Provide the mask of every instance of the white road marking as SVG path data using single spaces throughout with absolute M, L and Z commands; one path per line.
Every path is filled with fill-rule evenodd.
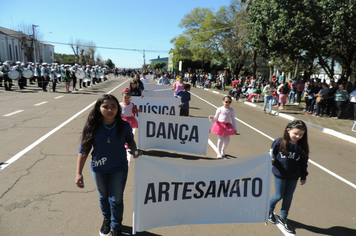
M 276 225 L 285 236 L 292 236 L 296 234 L 289 233 L 285 231 L 284 226 L 280 225 L 282 224 L 277 223 Z
M 3 115 L 4 116 L 6 117 L 14 115 L 24 111 L 25 110 L 17 110 L 17 111 Z
M 4 169 L 16 161 L 32 149 L 43 141 L 45 140 L 57 131 L 66 125 L 70 122 L 88 109 L 93 107 L 92 106 L 97 102 L 95 101 L 80 111 L 64 122 L 49 132 L 33 143 L 24 149 L 8 160 L 6 161 L 1 165 L 0 166 L 0 171 Z M 108 94 L 115 90 L 122 85 L 128 81 L 129 80 L 127 80 L 122 83 L 110 91 L 109 90 Z
M 218 149 L 213 143 L 210 139 L 208 139 L 208 143 L 213 149 L 216 153 L 217 154 L 219 154 Z
M 345 179 L 333 172 L 324 167 L 317 163 L 309 159 L 310 164 L 311 163 L 322 170 L 338 179 L 343 182 L 355 189 L 356 189 L 356 185 L 349 181 Z M 266 137 L 272 141 L 276 140 L 261 131 L 260 131 L 250 125 L 235 117 L 236 120 L 254 130 L 262 135 Z M 205 102 L 209 104 L 215 108 L 219 108 L 218 107 L 209 102 L 202 98 L 198 96 L 193 93 L 191 93 L 191 94 Z
M 54 99 L 58 99 L 63 97 L 65 96 L 57 96 L 59 97 L 55 97 Z
M 48 103 L 48 101 L 45 101 L 40 103 L 34 104 L 34 106 L 38 106 Z

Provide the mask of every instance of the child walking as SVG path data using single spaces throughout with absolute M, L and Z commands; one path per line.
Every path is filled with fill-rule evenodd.
M 132 96 L 142 96 L 141 90 L 139 89 L 137 85 L 137 82 L 134 78 L 130 83 L 130 95 L 131 93 L 130 98 L 132 94 Z
M 184 84 L 183 79 L 184 81 L 184 76 L 181 74 L 179 77 L 179 81 L 175 82 L 173 86 L 174 94 L 174 96 L 177 96 L 177 93 L 182 90 L 184 89 Z
M 56 71 L 55 69 L 51 69 L 50 78 L 50 79 L 52 82 L 52 88 L 54 93 L 58 92 L 56 90 L 57 78 L 55 73 Z
M 283 225 L 284 229 L 289 233 L 293 233 L 294 231 L 293 227 L 288 223 L 287 218 L 294 192 L 296 188 L 299 177 L 301 185 L 306 184 L 306 177 L 308 174 L 307 169 L 307 165 L 309 157 L 309 148 L 307 134 L 307 127 L 302 120 L 294 120 L 287 125 L 284 131 L 283 137 L 275 140 L 272 144 L 271 151 L 273 168 L 271 169 L 274 176 L 275 192 L 270 201 L 270 206 L 268 219 L 271 223 L 276 224 L 277 220 L 273 212 L 276 205 L 279 201 L 283 199 L 280 213 L 280 217 L 278 217 L 278 222 Z
M 122 114 L 122 120 L 129 122 L 131 126 L 131 128 L 138 128 L 138 123 L 137 119 L 132 115 L 141 112 L 141 110 L 135 109 L 134 103 L 131 102 L 131 93 L 126 91 L 125 90 L 122 94 L 122 96 L 123 102 L 120 102 L 120 106 L 122 111 L 121 116 Z
M 80 188 L 84 188 L 83 168 L 88 157 L 91 153 L 91 169 L 99 194 L 99 202 L 103 218 L 103 222 L 100 231 L 100 235 L 122 235 L 121 232 L 123 216 L 124 202 L 123 196 L 127 178 L 128 170 L 128 163 L 124 143 L 127 143 L 135 158 L 143 154 L 137 148 L 131 128 L 127 122 L 123 122 L 121 118 L 121 111 L 118 100 L 112 95 L 106 94 L 99 98 L 90 113 L 83 130 L 81 143 L 78 156 L 75 183 Z
M 217 158 L 219 159 L 224 158 L 225 160 L 225 150 L 228 145 L 230 141 L 230 135 L 233 135 L 237 133 L 236 123 L 235 118 L 235 114 L 234 109 L 230 107 L 232 100 L 230 96 L 225 96 L 223 99 L 223 106 L 218 108 L 216 112 L 215 116 L 209 115 L 209 119 L 218 120 L 212 125 L 211 132 L 217 135 L 218 135 L 218 139 L 217 143 L 218 153 Z
M 189 116 L 189 102 L 191 99 L 191 95 L 189 92 L 191 88 L 191 85 L 189 84 L 184 84 L 184 89 L 177 92 L 176 94 L 180 99 L 181 97 L 181 103 L 179 107 L 181 108 L 180 111 L 180 116 Z
M 65 65 L 64 67 L 65 69 L 64 74 L 62 78 L 63 82 L 67 83 L 66 84 L 65 87 L 66 85 L 66 93 L 70 93 L 69 87 L 70 87 L 71 78 L 72 74 L 71 76 L 71 71 L 69 69 L 69 65 Z

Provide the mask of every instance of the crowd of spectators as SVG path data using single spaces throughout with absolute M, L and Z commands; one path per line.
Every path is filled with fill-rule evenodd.
M 356 83 L 346 82 L 341 80 L 335 81 L 332 80 L 329 84 L 318 78 L 311 78 L 305 81 L 300 79 L 293 78 L 286 83 L 284 78 L 278 78 L 274 76 L 269 80 L 264 79 L 261 77 L 256 80 L 251 76 L 244 78 L 240 76 L 238 77 L 233 77 L 232 82 L 233 89 L 229 90 L 229 96 L 238 97 L 237 101 L 242 95 L 245 99 L 245 101 L 250 102 L 252 97 L 257 96 L 261 96 L 261 88 L 264 102 L 263 110 L 266 114 L 267 103 L 270 105 L 270 113 L 273 105 L 281 110 L 286 109 L 285 104 L 302 105 L 304 106 L 303 112 L 306 114 L 318 117 L 326 116 L 335 119 L 351 119 L 356 120 Z M 304 99 L 304 104 L 302 103 Z
M 346 82 L 339 80 L 335 82 L 332 80 L 329 84 L 317 78 L 312 78 L 305 80 L 293 78 L 287 82 L 284 76 L 274 77 L 267 79 L 262 76 L 255 78 L 251 76 L 232 75 L 228 73 L 224 72 L 216 74 L 206 73 L 187 73 L 184 74 L 184 81 L 192 83 L 192 87 L 220 89 L 224 91 L 227 86 L 232 86 L 228 93 L 232 97 L 238 102 L 240 98 L 244 98 L 247 103 L 257 97 L 264 101 L 263 110 L 266 114 L 267 105 L 269 105 L 269 111 L 271 114 L 272 106 L 282 110 L 287 109 L 286 104 L 299 105 L 304 106 L 303 113 L 319 117 L 327 116 L 336 119 L 356 119 L 356 83 Z M 174 79 L 174 75 L 167 75 Z

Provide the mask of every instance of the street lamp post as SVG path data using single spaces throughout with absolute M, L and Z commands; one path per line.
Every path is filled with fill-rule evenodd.
M 32 27 L 33 33 L 34 47 L 34 62 L 36 65 L 36 44 L 35 33 L 35 29 L 33 28 L 38 27 L 40 26 L 38 25 L 34 25 L 33 23 Z
M 145 49 L 143 49 L 143 56 L 144 68 L 142 69 L 146 70 L 145 57 Z

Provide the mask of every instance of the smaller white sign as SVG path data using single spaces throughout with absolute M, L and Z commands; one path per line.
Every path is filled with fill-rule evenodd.
M 206 155 L 209 133 L 210 123 L 208 118 L 185 117 L 179 116 L 165 116 L 142 113 L 139 120 L 138 147 L 141 149 L 159 149 L 175 151 L 195 154 Z

